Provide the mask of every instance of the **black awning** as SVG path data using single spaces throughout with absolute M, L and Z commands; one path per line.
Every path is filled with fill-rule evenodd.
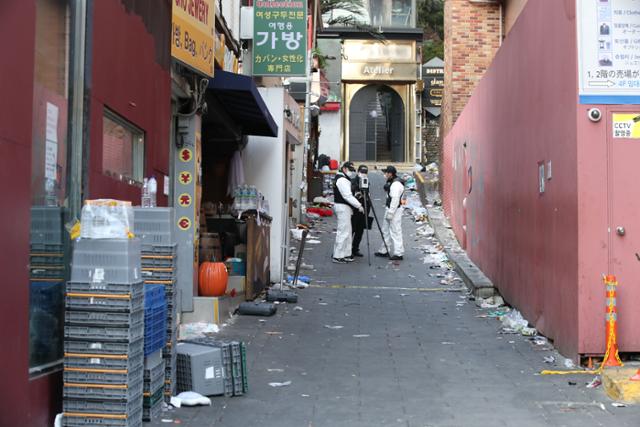
M 214 78 L 209 81 L 208 91 L 212 93 L 224 107 L 228 114 L 242 130 L 243 134 L 247 135 L 270 136 L 275 138 L 278 134 L 278 127 L 270 113 L 254 82 L 251 77 L 219 70 L 215 70 Z

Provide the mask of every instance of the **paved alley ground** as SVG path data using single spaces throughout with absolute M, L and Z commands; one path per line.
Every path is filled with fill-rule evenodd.
M 594 376 L 539 376 L 541 369 L 564 369 L 563 358 L 547 345 L 537 345 L 531 337 L 503 333 L 499 320 L 486 316 L 492 310 L 478 308 L 469 298 L 466 289 L 438 258 L 436 242 L 425 233 L 426 228 L 407 213 L 403 221 L 406 253 L 404 262 L 396 264 L 372 256 L 382 240 L 377 229 L 371 231 L 371 267 L 363 257 L 351 264 L 339 265 L 330 262 L 335 218 L 317 221 L 309 239 L 321 241 L 307 244 L 303 262 L 314 267 L 301 273 L 313 278 L 311 287 L 299 291 L 299 304 L 282 304 L 274 317 L 238 317 L 218 334 L 224 338 L 243 340 L 248 343 L 249 393 L 241 397 L 212 397 L 212 407 L 184 408 L 166 411 L 153 426 L 280 426 L 284 427 L 379 426 L 441 427 L 494 426 L 640 426 L 640 407 L 613 407 L 601 388 L 586 388 Z M 381 174 L 372 171 L 372 195 L 379 218 L 383 215 Z M 557 362 L 546 364 L 543 357 L 553 355 Z M 269 383 L 288 383 L 285 387 L 271 387 Z M 366 239 L 360 249 L 366 253 Z

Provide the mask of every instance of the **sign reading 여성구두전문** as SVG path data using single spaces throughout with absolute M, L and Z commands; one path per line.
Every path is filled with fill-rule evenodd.
M 307 46 L 307 0 L 293 1 L 267 1 L 257 0 L 254 4 L 253 64 L 253 76 L 306 76 Z
M 215 40 L 214 36 L 215 18 L 215 0 L 172 0 L 172 18 L 171 53 L 172 57 L 197 72 L 209 77 L 213 77 L 214 71 L 214 54 Z
M 579 63 L 579 86 L 580 104 L 640 104 L 640 0 L 577 0 L 577 10 L 578 49 Z

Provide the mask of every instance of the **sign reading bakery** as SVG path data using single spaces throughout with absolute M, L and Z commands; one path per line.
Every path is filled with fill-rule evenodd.
M 215 21 L 215 5 L 214 0 L 172 0 L 172 19 L 171 52 L 172 57 L 186 66 L 199 73 L 209 77 L 213 77 L 214 71 L 214 59 L 215 37 L 214 31 Z

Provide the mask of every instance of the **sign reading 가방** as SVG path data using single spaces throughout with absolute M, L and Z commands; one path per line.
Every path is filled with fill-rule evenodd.
M 257 0 L 254 5 L 253 63 L 253 76 L 306 76 L 307 46 L 307 1 L 265 1 Z
M 579 86 L 580 104 L 640 104 L 640 0 L 577 0 L 578 51 L 579 63 Z
M 214 51 L 215 41 L 214 37 L 215 15 L 215 0 L 172 0 L 172 9 L 171 56 L 196 71 L 209 77 L 213 77 L 214 71 Z

